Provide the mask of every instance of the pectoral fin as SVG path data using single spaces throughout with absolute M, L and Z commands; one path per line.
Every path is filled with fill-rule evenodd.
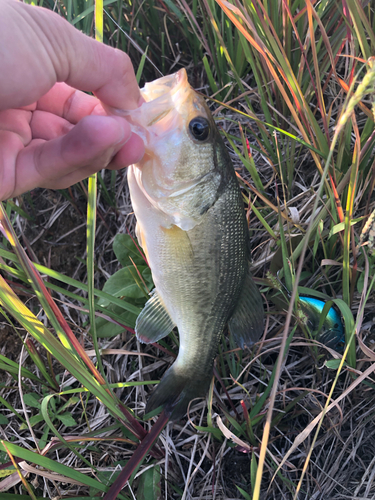
M 170 333 L 175 326 L 176 326 L 172 320 L 156 290 L 150 293 L 151 297 L 147 302 L 145 306 L 137 318 L 135 328 L 137 338 L 143 343 L 153 343 L 163 338 Z
M 170 252 L 173 257 L 173 261 L 179 266 L 185 267 L 191 263 L 194 257 L 194 253 L 191 241 L 190 241 L 188 232 L 183 230 L 179 226 L 173 225 L 169 228 L 162 228 L 165 240 L 165 243 L 168 247 Z
M 249 347 L 257 341 L 258 341 L 263 332 L 263 325 L 264 315 L 262 299 L 258 288 L 254 282 L 249 266 L 248 272 L 245 278 L 240 297 L 235 309 L 228 323 L 229 329 L 239 347 L 243 348 L 245 345 Z

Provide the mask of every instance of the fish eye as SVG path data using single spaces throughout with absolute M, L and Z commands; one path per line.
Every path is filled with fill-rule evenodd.
M 208 137 L 210 132 L 210 127 L 209 123 L 207 119 L 203 117 L 195 117 L 190 121 L 189 125 L 189 129 L 191 133 L 196 140 L 201 142 L 205 141 Z

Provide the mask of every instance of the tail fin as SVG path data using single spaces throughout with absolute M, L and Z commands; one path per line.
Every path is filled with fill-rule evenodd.
M 162 405 L 165 411 L 171 414 L 171 420 L 178 420 L 183 418 L 187 411 L 188 406 L 191 400 L 198 397 L 203 397 L 207 392 L 210 382 L 211 376 L 206 377 L 202 380 L 200 376 L 194 377 L 195 373 L 189 374 L 181 374 L 176 371 L 173 364 L 165 373 L 161 381 L 152 393 L 147 403 L 145 413 L 151 412 Z

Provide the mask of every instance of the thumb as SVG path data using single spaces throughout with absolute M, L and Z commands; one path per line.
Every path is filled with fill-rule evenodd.
M 114 108 L 131 109 L 138 107 L 140 99 L 140 93 L 130 58 L 123 52 L 100 43 L 83 34 L 58 15 L 46 9 L 29 5 L 13 0 L 0 0 L 0 46 L 10 48 L 3 52 L 2 71 L 0 77 L 0 95 L 7 108 L 24 106 L 36 101 L 43 95 L 57 82 L 64 82 L 76 89 L 93 92 L 104 103 Z

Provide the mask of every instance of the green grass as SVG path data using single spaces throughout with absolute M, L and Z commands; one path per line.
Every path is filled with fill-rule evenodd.
M 121 355 L 117 335 L 126 328 L 131 331 L 153 281 L 131 236 L 96 237 L 96 189 L 99 197 L 98 220 L 115 226 L 121 217 L 121 174 L 107 173 L 94 180 L 61 193 L 78 212 L 77 198 L 88 201 L 88 263 L 79 280 L 37 262 L 34 266 L 26 256 L 13 229 L 20 220 L 34 222 L 39 210 L 30 194 L 19 204 L 9 201 L 1 210 L 0 218 L 6 234 L 0 246 L 0 306 L 6 322 L 20 337 L 30 360 L 26 367 L 2 352 L 0 370 L 10 375 L 0 395 L 0 415 L 17 430 L 16 434 L 4 427 L 0 462 L 16 471 L 15 457 L 60 475 L 57 481 L 64 489 L 62 476 L 79 481 L 70 498 L 114 498 L 129 478 L 128 485 L 117 498 L 156 499 L 166 487 L 170 498 L 184 498 L 204 492 L 208 499 L 215 488 L 229 498 L 309 498 L 321 490 L 326 497 L 368 495 L 365 482 L 372 428 L 374 378 L 373 329 L 361 331 L 361 326 L 371 319 L 374 260 L 359 243 L 361 230 L 373 206 L 373 190 L 375 183 L 373 93 L 375 72 L 372 61 L 365 63 L 375 53 L 375 12 L 354 0 L 342 4 L 329 0 L 319 3 L 254 1 L 225 2 L 209 0 L 124 2 L 104 1 L 104 41 L 130 53 L 141 82 L 159 77 L 155 64 L 164 75 L 186 65 L 193 85 L 213 94 L 226 118 L 223 132 L 230 146 L 249 211 L 255 276 L 267 300 L 267 333 L 251 352 L 237 350 L 231 337 L 223 337 L 206 408 L 192 405 L 191 422 L 185 429 L 170 423 L 163 432 L 164 438 L 152 445 L 167 422 L 164 414 L 153 425 L 141 421 L 144 390 L 177 352 L 178 340 L 172 335 L 158 346 L 142 347 L 143 356 L 136 356 L 136 340 L 121 333 L 127 343 Z M 334 302 L 345 325 L 346 347 L 343 355 L 318 345 L 298 318 L 299 296 L 306 294 Z M 62 0 L 55 5 L 58 12 L 79 29 L 93 36 L 94 2 Z M 348 485 L 339 468 L 346 462 L 345 476 L 350 476 L 350 466 L 342 454 L 343 442 L 351 451 L 350 438 L 357 442 L 353 458 L 359 480 Z M 44 490 L 23 477 L 22 494 L 13 488 L 5 498 L 40 498 Z M 130 372 L 142 369 L 134 381 L 121 372 L 116 382 L 108 359 L 117 366 L 120 356 L 129 356 Z M 169 475 L 164 482 L 165 464 L 156 465 L 164 453 L 166 435 L 169 439 Z M 96 431 L 91 429 L 92 413 L 104 410 L 108 416 Z M 245 456 L 247 469 L 230 465 Z M 122 266 L 102 265 L 115 256 Z M 49 292 L 65 304 L 60 310 L 52 300 Z M 109 359 L 102 348 L 119 352 Z M 116 453 L 103 435 L 108 432 Z M 73 377 L 68 387 L 62 386 L 66 377 Z M 56 2 L 46 2 L 42 4 L 53 9 Z M 74 323 L 75 307 L 81 307 Z M 50 451 L 58 449 L 60 460 Z M 96 357 L 86 353 L 95 348 Z M 78 471 L 86 466 L 91 472 Z

